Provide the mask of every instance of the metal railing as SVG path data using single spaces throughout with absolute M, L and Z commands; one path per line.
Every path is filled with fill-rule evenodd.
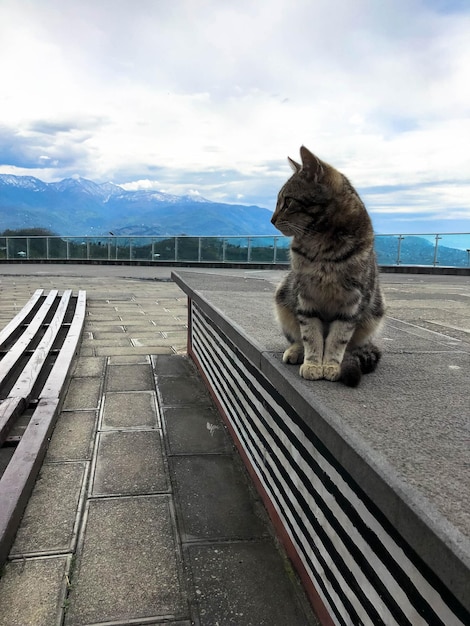
M 64 261 L 173 263 L 272 264 L 287 264 L 289 260 L 289 238 L 283 236 L 207 237 L 176 236 L 172 237 L 114 237 L 4 236 L 0 238 L 0 260 Z M 376 235 L 375 244 L 379 264 L 385 266 L 410 265 L 452 267 L 470 267 L 470 233 L 449 233 L 445 234 L 408 234 Z

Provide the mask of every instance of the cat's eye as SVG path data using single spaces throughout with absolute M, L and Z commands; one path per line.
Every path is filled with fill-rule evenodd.
M 285 197 L 283 200 L 282 207 L 283 210 L 290 209 L 288 208 L 292 208 L 294 200 L 293 199 L 289 197 Z

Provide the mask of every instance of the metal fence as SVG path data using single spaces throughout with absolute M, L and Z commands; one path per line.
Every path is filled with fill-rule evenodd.
M 0 236 L 0 260 L 71 261 L 110 262 L 193 263 L 287 264 L 289 260 L 289 238 L 283 236 L 209 237 L 176 236 L 168 237 L 74 237 L 41 236 Z M 376 235 L 375 244 L 379 265 L 409 265 L 455 267 L 470 267 L 470 233 L 450 233 L 446 234 L 408 234 Z

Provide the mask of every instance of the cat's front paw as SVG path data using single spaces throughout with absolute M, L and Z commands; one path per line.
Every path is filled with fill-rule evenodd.
M 305 379 L 310 380 L 318 380 L 323 378 L 323 367 L 321 364 L 317 364 L 309 362 L 304 362 L 300 368 L 300 376 Z
M 329 363 L 323 365 L 323 377 L 328 380 L 333 381 L 337 381 L 340 377 L 341 369 L 341 365 L 337 363 Z
M 303 347 L 297 344 L 293 344 L 287 348 L 283 354 L 283 358 L 282 359 L 284 363 L 288 363 L 295 364 L 302 362 L 304 356 L 304 352 Z

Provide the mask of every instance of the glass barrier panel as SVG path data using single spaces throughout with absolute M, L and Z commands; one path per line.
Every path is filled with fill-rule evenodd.
M 153 242 L 152 238 L 142 237 L 136 237 L 131 239 L 131 244 L 132 260 L 147 261 L 151 261 L 152 259 Z
M 290 244 L 291 240 L 287 237 L 278 237 L 276 243 L 276 250 L 275 263 L 284 263 L 288 264 L 290 261 Z
M 237 262 L 242 263 L 247 262 L 249 253 L 249 238 L 226 238 L 225 253 L 225 262 Z
M 399 265 L 434 265 L 435 255 L 435 241 L 429 240 L 423 235 L 403 235 L 401 240 L 399 260 Z
M 46 245 L 48 256 L 44 256 L 44 258 L 56 260 L 65 260 L 68 258 L 67 249 L 67 241 L 59 237 L 47 237 L 46 240 Z
M 200 243 L 200 260 L 204 262 L 218 262 L 216 263 L 224 262 L 224 256 L 226 244 L 224 239 L 220 238 L 206 237 L 202 237 Z
M 153 255 L 154 261 L 175 261 L 175 238 L 165 238 L 156 238 L 154 241 Z
M 439 235 L 437 254 L 437 261 L 439 266 L 460 267 L 470 267 L 470 234 L 460 233 L 462 234 L 457 234 Z
M 198 262 L 200 256 L 199 247 L 199 237 L 177 237 L 177 261 Z
M 79 240 L 81 239 L 68 239 L 68 258 L 72 260 L 87 260 L 87 243 L 85 239 Z
M 27 248 L 26 249 L 28 259 L 47 259 L 47 238 L 43 237 L 28 237 L 26 243 Z
M 275 237 L 252 238 L 251 242 L 251 251 L 250 260 L 251 262 L 268 263 L 273 263 L 274 257 L 274 247 Z
M 7 257 L 7 238 L 5 237 L 0 237 L 0 259 L 6 259 Z
M 28 258 L 28 243 L 26 237 L 9 237 L 7 243 L 7 258 L 12 259 L 24 259 Z
M 91 260 L 107 260 L 109 247 L 108 242 L 109 238 L 104 237 L 102 238 L 88 238 L 86 242 L 88 249 L 87 247 L 88 258 Z

